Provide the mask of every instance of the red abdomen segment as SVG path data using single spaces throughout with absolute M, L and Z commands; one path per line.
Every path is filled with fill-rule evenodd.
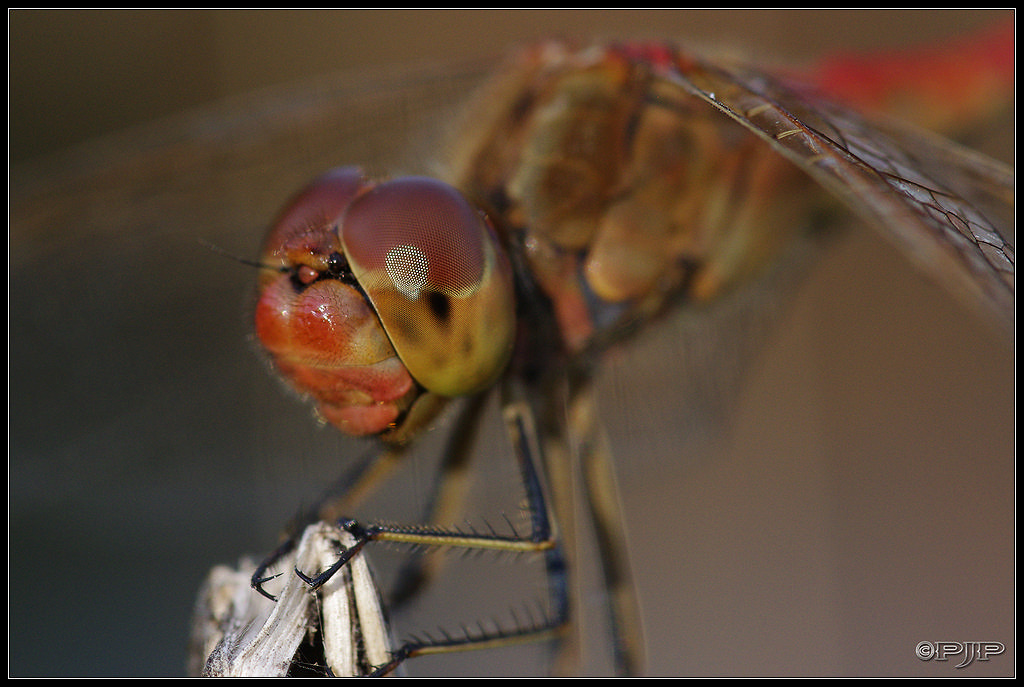
M 802 75 L 803 79 L 816 86 L 822 93 L 862 111 L 888 114 L 935 131 L 954 134 L 1012 105 L 1015 89 L 1015 26 L 1012 20 L 980 32 L 941 44 L 873 54 L 839 54 L 826 59 Z

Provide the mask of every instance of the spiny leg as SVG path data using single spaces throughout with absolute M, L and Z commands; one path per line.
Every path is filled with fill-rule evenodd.
M 395 446 L 381 452 L 377 451 L 365 457 L 324 493 L 312 507 L 303 510 L 286 529 L 287 537 L 276 549 L 263 559 L 252 575 L 251 586 L 265 597 L 275 601 L 275 596 L 263 589 L 263 584 L 281 575 L 265 575 L 268 569 L 295 549 L 299 537 L 306 527 L 318 521 L 336 521 L 340 519 L 339 512 L 350 512 L 364 498 L 371 493 L 393 473 L 405 455 L 405 447 Z
M 505 421 L 518 463 L 531 514 L 531 533 L 527 536 L 455 531 L 428 526 L 361 525 L 353 520 L 344 521 L 342 527 L 354 536 L 355 543 L 342 553 L 333 565 L 315 576 L 309 576 L 296 569 L 297 575 L 314 589 L 320 587 L 343 567 L 370 541 L 386 541 L 412 544 L 420 546 L 495 550 L 511 552 L 543 552 L 548 580 L 551 610 L 540 619 L 508 630 L 480 628 L 476 631 L 466 631 L 461 635 L 410 641 L 396 650 L 391 661 L 377 670 L 374 674 L 386 674 L 411 657 L 428 654 L 502 646 L 512 643 L 555 638 L 567 624 L 569 613 L 565 562 L 554 535 L 553 526 L 539 471 L 541 458 L 539 442 L 532 412 L 526 403 L 512 397 L 506 386 Z
M 323 493 L 313 506 L 303 510 L 286 528 L 287 538 L 262 561 L 252 577 L 252 587 L 269 599 L 275 598 L 262 588 L 262 584 L 280 575 L 265 576 L 266 570 L 293 550 L 300 535 L 306 527 L 317 522 L 337 522 L 343 520 L 393 475 L 408 454 L 405 445 L 393 445 L 382 451 L 376 450 L 366 455 Z M 430 522 L 447 522 L 446 515 L 459 509 L 464 500 L 467 480 L 464 475 L 470 447 L 477 428 L 485 397 L 480 396 L 469 400 L 461 411 L 448 448 L 440 479 L 435 485 L 433 501 L 436 511 Z M 397 586 L 397 605 L 407 601 L 437 572 L 439 557 L 427 553 L 418 564 L 399 574 Z
M 463 511 L 469 488 L 468 469 L 473 447 L 480 425 L 480 418 L 485 407 L 488 395 L 482 394 L 467 401 L 450 433 L 444 452 L 444 459 L 433 488 L 426 521 L 439 526 L 443 523 L 457 522 Z M 444 560 L 443 551 L 434 549 L 409 560 L 399 572 L 389 597 L 390 604 L 393 610 L 405 603 L 422 590 L 438 573 Z

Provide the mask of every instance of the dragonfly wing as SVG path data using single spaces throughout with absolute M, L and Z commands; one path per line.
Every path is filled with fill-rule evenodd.
M 102 241 L 120 241 L 124 235 L 182 235 L 187 227 L 192 236 L 254 250 L 253 232 L 259 233 L 288 195 L 325 170 L 346 163 L 365 165 L 369 172 L 427 173 L 423 161 L 433 158 L 430 148 L 458 103 L 490 73 L 490 62 L 443 63 L 333 74 L 296 84 L 288 84 L 230 98 L 205 107 L 88 142 L 62 154 L 18 164 L 11 170 L 12 252 L 17 263 L 55 249 L 54 241 L 77 248 Z M 58 226 L 67 228 L 58 236 L 46 229 Z
M 799 166 L 897 244 L 915 262 L 941 280 L 952 292 L 987 310 L 1008 327 L 1012 327 L 1015 261 L 1011 235 L 1014 173 L 1010 168 L 940 137 L 893 124 L 878 124 L 852 111 L 815 98 L 759 72 L 694 63 L 692 67 L 668 75 L 690 93 L 711 104 L 768 142 L 773 148 Z

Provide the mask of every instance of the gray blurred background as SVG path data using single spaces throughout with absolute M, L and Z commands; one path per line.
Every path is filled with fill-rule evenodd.
M 200 246 L 201 239 L 250 256 L 267 221 L 294 187 L 327 165 L 358 161 L 378 147 L 383 159 L 463 85 L 394 77 L 391 66 L 493 56 L 509 45 L 544 36 L 598 37 L 665 36 L 799 62 L 839 48 L 878 49 L 953 38 L 1009 12 L 901 12 L 133 11 L 49 12 L 9 11 L 9 130 L 11 169 L 10 285 L 9 674 L 178 676 L 184 670 L 188 620 L 196 589 L 210 566 L 272 549 L 282 524 L 367 445 L 336 437 L 273 380 L 248 337 L 252 273 Z M 679 405 L 695 393 L 673 366 L 677 329 L 667 328 L 634 353 L 618 355 L 603 383 L 604 409 L 613 433 L 654 675 L 1009 675 L 1015 665 L 1013 545 L 1014 445 L 1013 346 L 923 277 L 869 230 L 851 232 L 817 265 L 759 352 L 727 417 L 712 430 L 684 421 L 694 410 Z M 507 609 L 516 594 L 456 558 L 446 576 L 465 608 L 442 595 L 414 609 L 408 630 L 476 619 L 477 593 Z M 533 674 L 543 669 L 543 651 L 519 649 L 421 661 L 409 670 L 424 674 Z M 914 656 L 919 641 L 1000 641 L 1007 653 L 961 670 Z M 412 513 L 429 483 L 429 461 L 410 466 Z M 597 640 L 586 659 L 590 675 L 608 671 Z M 507 493 L 512 470 L 500 467 L 489 485 Z M 307 79 L 354 69 L 364 75 Z M 258 91 L 296 81 L 295 90 Z

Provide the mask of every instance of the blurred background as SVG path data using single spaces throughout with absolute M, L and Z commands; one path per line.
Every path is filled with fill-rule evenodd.
M 852 12 L 732 11 L 413 11 L 355 10 L 333 11 L 9 11 L 11 153 L 14 161 L 59 149 L 92 136 L 150 120 L 232 94 L 339 70 L 438 59 L 489 58 L 508 46 L 549 36 L 581 39 L 635 37 L 684 39 L 691 44 L 739 50 L 769 59 L 798 61 L 847 48 L 866 50 L 948 39 L 986 25 L 1009 11 L 856 11 Z
M 436 60 L 481 60 L 538 37 L 668 37 L 796 64 L 836 50 L 889 48 L 949 40 L 1011 12 L 600 11 L 39 11 L 9 10 L 10 289 L 9 306 L 9 675 L 164 676 L 183 674 L 194 593 L 211 566 L 273 549 L 283 523 L 368 445 L 334 436 L 272 378 L 249 337 L 252 273 L 201 246 L 203 240 L 248 257 L 277 207 L 296 187 L 327 166 L 342 163 L 425 165 L 421 150 L 404 146 L 475 83 L 474 69 L 433 70 Z M 603 380 L 603 409 L 613 435 L 653 675 L 1010 675 L 1015 664 L 1013 546 L 1014 542 L 1014 345 L 960 306 L 869 230 L 852 231 L 817 264 L 750 365 L 727 417 L 702 427 L 688 379 L 674 371 L 678 328 L 668 327 L 613 360 Z M 413 609 L 409 630 L 475 619 L 481 594 L 506 609 L 519 594 L 500 585 L 467 585 L 467 580 L 491 579 L 456 558 L 445 577 L 466 607 L 441 594 Z M 542 650 L 518 648 L 417 661 L 411 674 L 534 674 L 544 669 Z M 914 656 L 919 641 L 999 641 L 1007 653 L 963 669 Z M 412 464 L 402 504 L 415 513 L 431 476 L 427 458 Z M 597 640 L 586 655 L 588 674 L 605 674 L 608 659 Z M 483 485 L 507 492 L 510 467 Z M 592 589 L 583 611 L 600 601 Z

